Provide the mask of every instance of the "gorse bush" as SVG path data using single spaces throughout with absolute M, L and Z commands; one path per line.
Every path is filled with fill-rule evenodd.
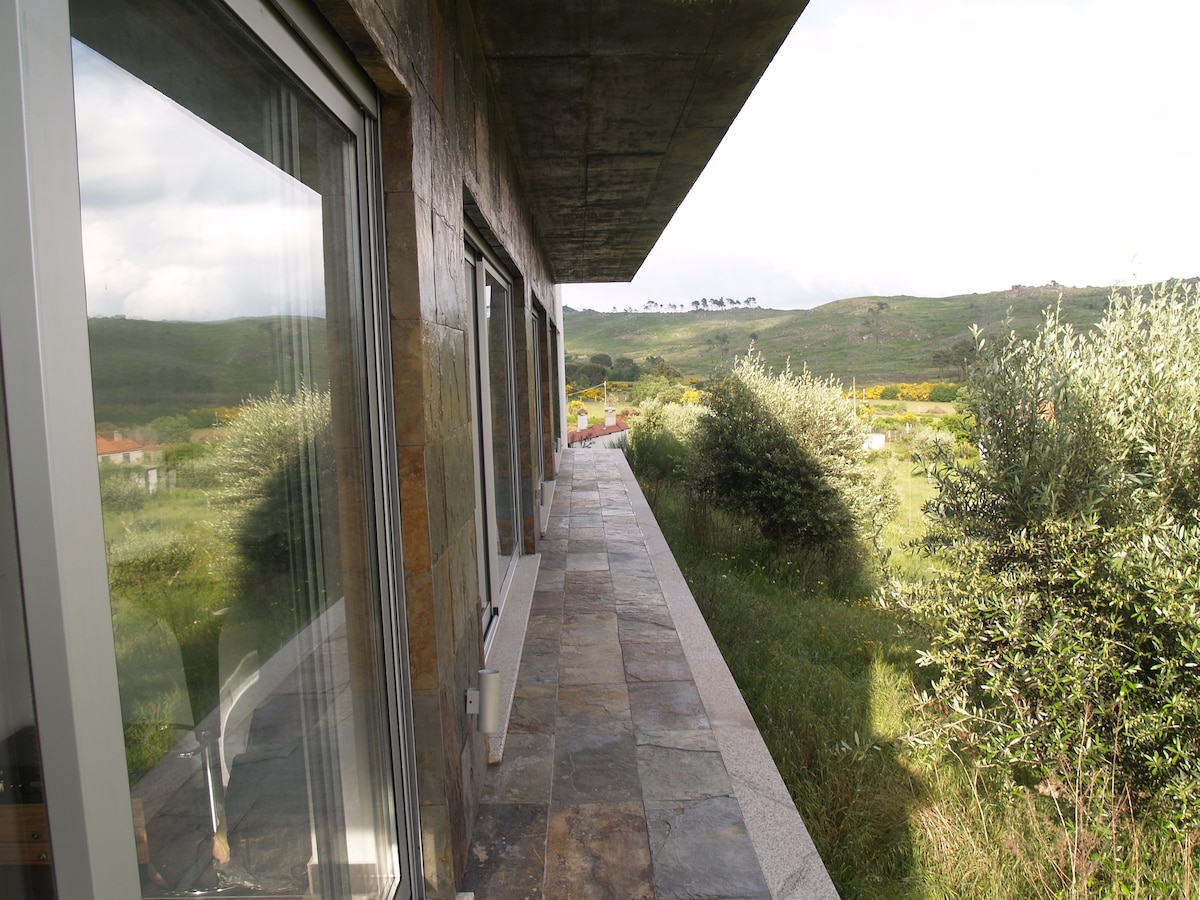
M 770 372 L 759 354 L 752 351 L 736 361 L 731 375 L 710 392 L 711 415 L 702 417 L 690 443 L 693 453 L 688 476 L 700 495 L 718 507 L 746 514 L 757 524 L 764 537 L 779 546 L 849 544 L 863 538 L 874 539 L 894 509 L 894 494 L 869 465 L 864 447 L 866 432 L 836 383 L 815 379 L 809 372 Z
M 905 603 L 927 623 L 931 636 L 921 662 L 937 673 L 934 701 L 955 712 L 935 733 L 938 740 L 969 747 L 980 762 L 1047 784 L 1087 784 L 1101 806 L 1123 797 L 1140 813 L 1162 817 L 1172 827 L 1188 833 L 1200 824 L 1200 357 L 1200 310 L 1190 287 L 1164 286 L 1145 293 L 1114 293 L 1106 316 L 1093 334 L 1078 336 L 1051 311 L 1035 339 L 991 342 L 976 334 L 977 360 L 970 377 L 967 404 L 981 454 L 977 465 L 944 460 L 934 471 L 940 493 L 929 509 L 937 576 L 906 590 Z

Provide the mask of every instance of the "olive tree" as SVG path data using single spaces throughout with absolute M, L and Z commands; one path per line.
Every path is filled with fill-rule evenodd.
M 1104 319 L 1091 334 L 1077 335 L 1051 310 L 1035 339 L 1022 340 L 1012 335 L 993 343 L 980 334 L 966 396 L 981 455 L 976 464 L 946 461 L 934 470 L 940 493 L 931 506 L 930 546 L 935 548 L 936 576 L 907 590 L 904 601 L 928 625 L 930 638 L 921 660 L 935 676 L 933 701 L 956 712 L 937 737 L 967 748 L 983 763 L 1052 783 L 1085 780 L 1130 798 L 1137 809 L 1163 815 L 1176 827 L 1193 829 L 1200 818 L 1200 579 L 1200 312 L 1193 289 L 1179 284 L 1113 294 Z

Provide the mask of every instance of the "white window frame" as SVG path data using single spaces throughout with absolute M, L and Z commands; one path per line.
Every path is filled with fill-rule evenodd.
M 0 210 L 0 268 L 6 283 L 0 310 L 0 355 L 3 359 L 20 563 L 57 894 L 64 899 L 141 896 L 123 741 L 97 474 L 85 294 L 68 0 L 0 0 Z M 226 0 L 227 5 L 274 50 L 304 84 L 322 83 L 321 98 L 339 118 L 356 117 L 364 122 L 362 233 L 369 260 L 364 260 L 368 385 L 379 576 L 384 593 L 385 697 L 393 755 L 392 776 L 402 879 L 395 898 L 423 894 L 405 620 L 400 573 L 398 482 L 389 386 L 388 323 L 384 313 L 376 95 L 373 87 L 322 19 L 300 0 Z
M 504 284 L 508 295 L 510 328 L 515 329 L 518 324 L 512 310 L 514 283 L 512 275 L 473 226 L 464 222 L 464 259 L 470 259 L 475 268 L 475 285 L 466 286 L 470 303 L 471 329 L 470 365 L 473 411 L 478 430 L 474 443 L 477 508 L 483 511 L 477 518 L 477 539 L 481 614 L 490 608 L 494 611 L 484 623 L 485 654 L 490 650 L 523 549 L 523 500 L 520 489 L 519 426 L 512 441 L 513 465 L 517 476 L 514 483 L 514 552 L 503 572 L 494 572 L 495 512 L 496 508 L 493 454 L 490 449 L 494 446 L 490 396 L 482 395 L 487 388 L 483 374 L 487 369 L 486 317 L 479 299 L 488 273 Z M 513 336 L 510 329 L 506 370 L 514 383 L 510 392 L 515 391 L 515 382 Z M 516 423 L 517 410 L 511 411 Z

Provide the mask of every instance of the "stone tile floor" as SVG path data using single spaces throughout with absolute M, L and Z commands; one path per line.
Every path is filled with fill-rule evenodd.
M 622 471 L 625 462 L 606 452 L 574 451 L 565 453 L 545 538 L 502 761 L 490 768 L 474 831 L 464 888 L 480 900 L 593 898 L 723 900 L 757 900 L 771 896 L 643 534 Z

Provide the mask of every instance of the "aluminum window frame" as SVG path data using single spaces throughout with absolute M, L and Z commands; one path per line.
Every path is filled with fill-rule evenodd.
M 0 208 L 7 210 L 0 227 L 0 270 L 6 273 L 7 289 L 0 305 L 0 356 L 3 360 L 21 577 L 27 603 L 27 624 L 57 891 L 60 897 L 135 897 L 141 895 L 123 741 L 95 453 L 68 0 L 0 0 Z M 368 372 L 365 397 L 376 536 L 377 574 L 383 601 L 384 687 L 380 698 L 389 731 L 392 781 L 401 880 L 393 897 L 424 895 L 400 544 L 399 491 L 386 305 L 378 99 L 374 87 L 320 15 L 303 0 L 224 0 L 226 4 L 359 139 L 360 248 L 362 253 L 364 342 Z
M 469 222 L 464 221 L 464 262 L 470 261 L 475 270 L 475 284 L 466 286 L 469 292 L 471 345 L 469 359 L 474 419 L 479 431 L 473 443 L 476 478 L 476 506 L 485 513 L 477 518 L 477 536 L 481 612 L 490 607 L 493 611 L 488 621 L 483 622 L 485 655 L 490 650 L 517 567 L 516 562 L 524 555 L 522 515 L 524 500 L 521 490 L 519 445 L 520 431 L 518 427 L 512 441 L 514 480 L 514 552 L 504 573 L 492 572 L 495 559 L 492 544 L 496 500 L 494 490 L 493 428 L 490 395 L 484 396 L 484 367 L 479 364 L 487 358 L 486 331 L 487 323 L 481 300 L 488 273 L 505 285 L 509 306 L 508 338 L 506 368 L 511 384 L 509 392 L 510 402 L 515 406 L 515 354 L 512 331 L 517 325 L 517 318 L 512 308 L 516 279 L 478 230 Z M 511 411 L 515 424 L 519 416 L 515 407 Z

